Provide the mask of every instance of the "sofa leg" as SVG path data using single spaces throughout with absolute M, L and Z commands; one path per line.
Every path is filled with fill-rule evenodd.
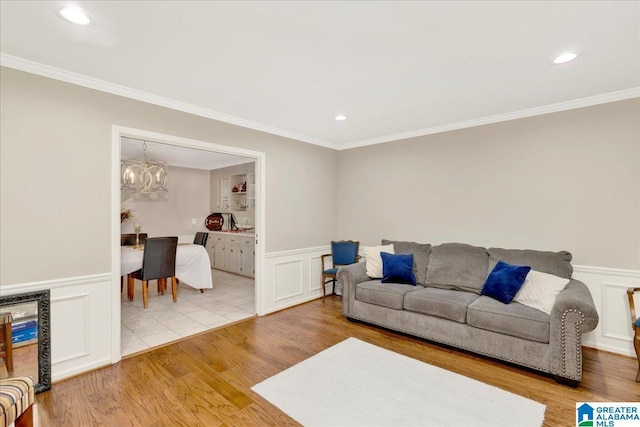
M 565 385 L 573 388 L 577 388 L 579 384 L 579 381 L 556 375 L 555 374 L 554 379 L 560 384 Z

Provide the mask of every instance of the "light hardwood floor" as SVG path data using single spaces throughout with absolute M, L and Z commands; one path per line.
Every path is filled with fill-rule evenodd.
M 325 304 L 318 300 L 260 318 L 256 318 L 202 334 L 167 346 L 125 359 L 121 363 L 54 384 L 50 391 L 37 395 L 35 411 L 36 426 L 273 426 L 298 425 L 295 421 L 250 390 L 253 385 L 349 337 L 354 337 L 546 404 L 545 426 L 575 426 L 575 403 L 579 401 L 640 401 L 640 383 L 635 382 L 637 360 L 592 349 L 584 350 L 584 378 L 577 389 L 561 385 L 544 375 L 359 323 L 348 322 L 341 313 L 341 297 L 327 297 Z

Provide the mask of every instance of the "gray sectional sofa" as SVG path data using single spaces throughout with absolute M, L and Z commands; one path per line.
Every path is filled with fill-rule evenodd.
M 414 257 L 414 271 L 418 285 L 383 283 L 367 276 L 365 262 L 343 267 L 338 271 L 338 280 L 343 286 L 343 312 L 348 319 L 364 322 L 523 366 L 555 376 L 556 381 L 576 387 L 582 376 L 582 358 L 581 335 L 597 327 L 598 317 L 591 294 L 585 284 L 572 278 L 556 298 L 550 315 L 516 302 L 505 304 L 480 293 L 488 275 L 498 261 L 529 266 L 534 270 L 570 279 L 573 271 L 570 252 L 549 252 L 529 250 L 488 249 L 459 243 L 448 243 L 435 246 L 410 242 L 398 242 L 383 240 L 382 245 L 394 243 L 395 253 L 412 253 Z

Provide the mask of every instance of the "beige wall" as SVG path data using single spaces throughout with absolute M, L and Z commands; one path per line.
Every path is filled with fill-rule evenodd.
M 403 239 L 435 243 L 458 241 L 477 245 L 550 250 L 568 249 L 574 256 L 574 264 L 639 270 L 640 266 L 640 115 L 638 99 L 602 105 L 355 149 L 340 152 L 338 163 L 339 237 L 359 240 L 366 245 L 379 244 L 380 238 Z
M 142 194 L 138 193 L 122 193 L 122 200 L 130 200 L 134 207 L 134 217 L 121 224 L 121 233 L 133 233 L 133 223 L 138 220 L 142 225 L 142 232 L 147 233 L 149 237 L 170 236 L 177 236 L 194 234 L 198 231 L 207 231 L 204 225 L 204 220 L 209 213 L 210 201 L 210 171 L 170 166 L 167 170 L 167 193 Z M 196 218 L 196 224 L 191 223 Z
M 339 152 L 183 113 L 6 68 L 0 68 L 0 285 L 110 272 L 110 185 L 112 128 L 114 124 L 259 151 L 266 153 L 266 251 L 270 252 L 326 245 L 333 238 L 353 238 L 365 244 L 377 244 L 381 238 L 407 239 L 436 243 L 455 240 L 479 245 L 573 251 L 575 264 L 632 269 L 640 269 L 640 158 L 639 111 L 637 99 Z
M 110 272 L 110 213 L 112 124 L 259 151 L 266 153 L 266 252 L 325 245 L 334 235 L 336 227 L 334 209 L 328 208 L 328 215 L 319 213 L 318 200 L 331 206 L 335 200 L 337 152 L 332 150 L 120 97 L 3 67 L 0 72 L 0 280 L 3 285 Z

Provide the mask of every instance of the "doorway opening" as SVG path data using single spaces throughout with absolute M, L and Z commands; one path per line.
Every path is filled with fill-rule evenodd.
M 252 177 L 254 185 L 252 197 L 254 198 L 251 212 L 245 214 L 241 222 L 248 222 L 247 216 L 253 220 L 254 235 L 252 239 L 255 256 L 252 260 L 255 268 L 255 284 L 253 288 L 254 314 L 263 315 L 264 294 L 263 285 L 264 245 L 262 237 L 264 232 L 264 188 L 265 154 L 249 150 L 137 129 L 113 126 L 112 153 L 112 279 L 113 286 L 112 311 L 112 363 L 120 360 L 122 356 L 121 337 L 122 339 L 121 320 L 122 313 L 120 288 L 121 260 L 120 241 L 121 225 L 117 218 L 122 206 L 120 183 L 120 162 L 123 157 L 129 157 L 132 144 L 147 141 L 147 146 L 158 150 L 154 152 L 148 152 L 150 158 L 152 153 L 162 161 L 170 160 L 176 172 L 183 168 L 203 171 L 210 167 L 214 169 L 239 167 L 234 165 L 251 165 L 253 170 Z M 204 218 L 189 219 L 189 225 L 195 230 L 195 224 Z M 189 234 L 183 227 L 171 234 Z M 232 162 L 231 166 L 219 163 L 215 163 L 215 159 Z M 211 198 L 211 208 L 215 208 L 215 201 Z M 210 186 L 217 185 L 212 178 Z

